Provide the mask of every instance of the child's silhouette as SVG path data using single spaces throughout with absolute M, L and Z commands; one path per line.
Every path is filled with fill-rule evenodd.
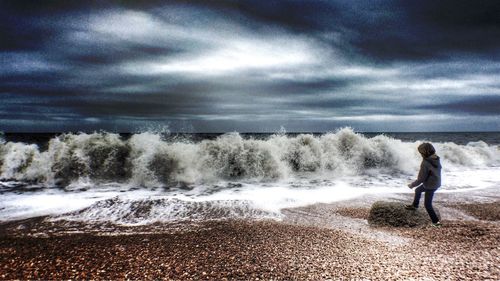
M 423 143 L 417 148 L 423 159 L 420 166 L 420 169 L 417 180 L 407 185 L 411 188 L 416 187 L 413 204 L 406 206 L 406 209 L 413 210 L 417 209 L 420 201 L 421 193 L 425 191 L 425 200 L 424 205 L 432 221 L 432 226 L 442 226 L 432 206 L 432 202 L 434 193 L 441 185 L 441 169 L 440 158 L 435 153 L 434 147 L 429 143 Z

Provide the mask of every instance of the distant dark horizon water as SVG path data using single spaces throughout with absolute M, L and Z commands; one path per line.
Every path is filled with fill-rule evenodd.
M 457 144 L 463 145 L 470 142 L 483 141 L 491 145 L 500 145 L 500 131 L 494 131 L 476 132 L 474 131 L 464 132 L 370 132 L 354 131 L 369 138 L 379 135 L 387 136 L 404 141 L 421 141 L 423 140 L 431 142 L 453 142 Z M 135 134 L 139 134 L 142 132 L 113 132 L 103 131 L 81 132 L 0 132 L 0 137 L 7 141 L 15 142 L 34 143 L 43 146 L 53 137 L 64 134 L 79 134 L 108 133 L 117 134 L 126 139 Z M 265 139 L 281 132 L 215 132 L 209 133 L 205 132 L 199 133 L 173 132 L 151 132 L 161 134 L 164 140 L 169 141 L 186 140 L 196 142 L 215 139 L 219 136 L 230 133 L 237 133 L 246 139 Z M 286 135 L 293 137 L 302 134 L 311 134 L 315 136 L 325 135 L 332 132 L 285 132 Z

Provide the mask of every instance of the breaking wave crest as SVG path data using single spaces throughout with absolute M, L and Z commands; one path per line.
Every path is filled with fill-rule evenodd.
M 317 136 L 302 134 L 294 137 L 283 134 L 276 134 L 263 140 L 255 139 L 247 139 L 236 133 L 222 135 L 215 139 L 196 142 L 186 140 L 166 141 L 159 134 L 149 133 L 136 134 L 126 139 L 118 134 L 109 133 L 77 134 L 64 134 L 53 138 L 49 141 L 47 149 L 42 151 L 37 145 L 12 142 L 0 142 L 0 179 L 39 183 L 48 186 L 69 186 L 72 182 L 85 181 L 96 183 L 118 182 L 150 187 L 188 186 L 194 184 L 211 183 L 223 180 L 273 181 L 307 173 L 320 175 L 326 174 L 330 177 L 380 172 L 392 174 L 414 174 L 418 167 L 420 160 L 416 148 L 420 142 L 405 142 L 382 135 L 371 138 L 355 133 L 351 128 L 345 128 L 336 132 Z M 452 169 L 456 167 L 482 167 L 498 165 L 500 161 L 500 152 L 498 147 L 480 141 L 461 145 L 453 143 L 435 143 L 437 153 L 441 156 L 445 169 Z

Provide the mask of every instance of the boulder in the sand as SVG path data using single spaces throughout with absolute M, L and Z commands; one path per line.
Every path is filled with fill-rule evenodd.
M 419 208 L 416 210 L 409 210 L 405 209 L 405 204 L 399 202 L 395 202 L 377 201 L 372 206 L 370 210 L 368 221 L 371 225 L 380 226 L 407 227 L 412 227 L 425 225 L 430 223 L 430 219 L 424 207 Z M 440 215 L 435 208 L 437 214 Z

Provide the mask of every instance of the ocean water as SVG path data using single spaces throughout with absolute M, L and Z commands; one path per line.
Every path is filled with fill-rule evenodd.
M 6 221 L 48 215 L 54 220 L 70 220 L 88 222 L 109 222 L 126 225 L 137 225 L 160 222 L 230 218 L 281 218 L 281 209 L 351 199 L 367 194 L 390 193 L 412 193 L 406 185 L 416 177 L 421 160 L 416 148 L 422 141 L 432 141 L 443 164 L 443 185 L 438 192 L 464 192 L 468 190 L 500 186 L 500 133 L 357 133 L 347 127 L 331 133 L 315 134 L 241 134 L 237 133 L 217 134 L 164 134 L 148 132 L 135 134 L 92 133 L 40 134 L 4 134 L 0 140 L 0 221 Z

